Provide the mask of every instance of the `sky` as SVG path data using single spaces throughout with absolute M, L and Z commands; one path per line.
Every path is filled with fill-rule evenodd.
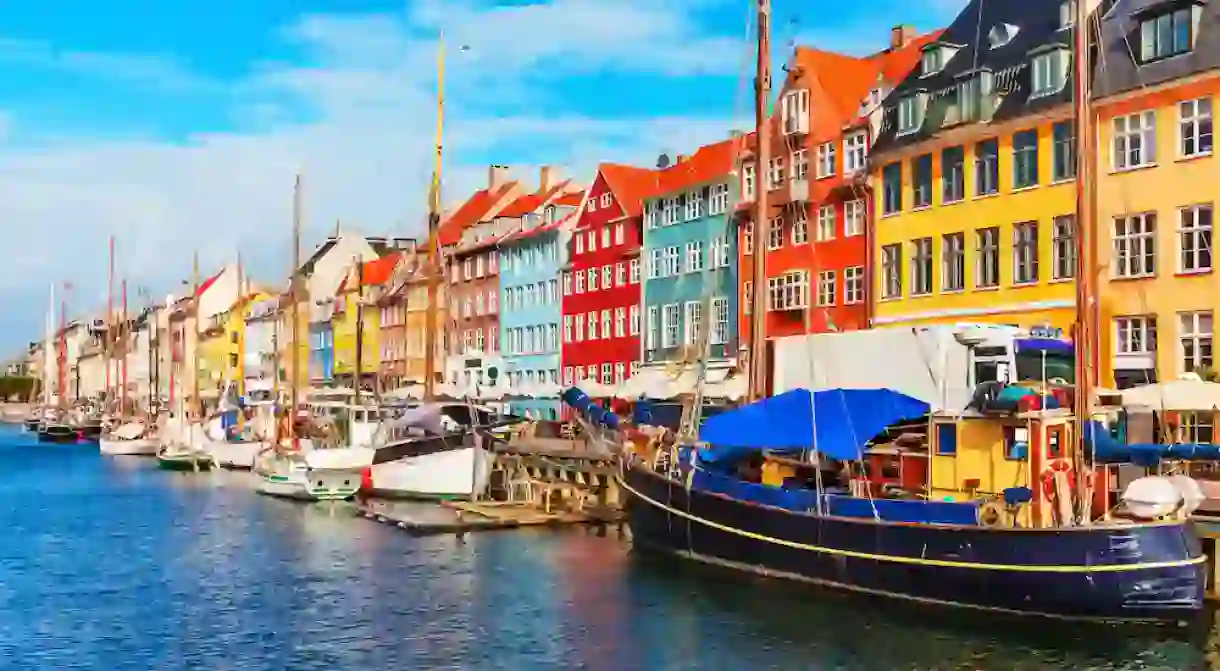
M 0 360 L 41 336 L 51 284 L 69 283 L 69 318 L 104 307 L 107 293 L 107 238 L 115 235 L 117 275 L 128 280 L 130 305 L 181 290 L 197 251 L 204 274 L 241 258 L 251 278 L 279 285 L 290 271 L 293 180 L 302 173 L 304 255 L 337 226 L 369 235 L 420 235 L 424 228 L 436 119 L 438 35 L 446 46 L 443 199 L 450 208 L 486 183 L 488 164 L 503 164 L 531 184 L 544 163 L 587 185 L 601 160 L 652 166 L 661 152 L 677 155 L 752 126 L 753 14 L 750 0 L 411 0 L 221 0 L 169 3 L 152 0 L 113 0 L 102 6 L 80 0 L 44 0 L 7 6 L 0 24 L 0 242 L 8 251 L 0 270 Z M 793 43 L 861 55 L 886 47 L 892 25 L 906 22 L 924 31 L 948 25 L 965 0 L 833 2 L 829 0 L 773 0 L 774 81 L 782 84 L 782 63 Z

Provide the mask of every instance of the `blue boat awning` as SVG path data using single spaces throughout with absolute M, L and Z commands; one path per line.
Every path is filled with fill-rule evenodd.
M 706 420 L 699 434 L 700 440 L 711 445 L 700 451 L 700 459 L 710 462 L 737 457 L 757 450 L 790 451 L 816 449 L 828 457 L 843 460 L 859 460 L 865 444 L 888 427 L 900 421 L 922 417 L 931 410 L 928 404 L 915 398 L 887 389 L 850 390 L 840 389 L 811 392 L 806 389 L 797 389 L 735 409 L 723 412 Z

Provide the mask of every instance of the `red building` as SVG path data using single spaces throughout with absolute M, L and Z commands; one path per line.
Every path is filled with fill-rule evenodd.
M 771 338 L 810 333 L 868 328 L 870 322 L 868 277 L 870 197 L 866 165 L 872 137 L 881 120 L 881 101 L 920 62 L 921 48 L 940 33 L 919 36 L 908 26 L 893 27 L 888 48 L 861 58 L 798 46 L 793 55 L 771 124 L 769 164 L 760 176 L 752 156 L 745 159 L 742 171 L 742 207 L 752 208 L 758 184 L 768 185 L 769 239 L 755 240 L 752 210 L 744 212 L 739 251 L 741 289 L 739 314 L 742 338 L 749 337 L 752 310 L 754 250 L 761 246 L 766 252 L 767 297 L 766 336 Z
M 642 279 L 639 254 L 642 240 L 643 199 L 657 186 L 655 172 L 648 169 L 607 163 L 600 165 L 569 243 L 568 261 L 562 276 L 562 357 L 563 383 L 568 386 L 588 377 L 609 384 L 620 383 L 636 372 L 641 358 L 640 340 L 641 322 L 640 292 Z M 595 325 L 591 334 L 587 327 L 588 323 Z

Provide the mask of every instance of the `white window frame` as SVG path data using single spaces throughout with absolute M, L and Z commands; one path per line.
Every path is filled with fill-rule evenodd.
M 791 152 L 790 158 L 791 162 L 792 180 L 805 180 L 808 176 L 808 163 L 807 150 L 802 148 Z
M 666 349 L 678 346 L 680 331 L 679 329 L 681 316 L 679 304 L 674 303 L 662 305 L 661 316 L 661 347 Z
M 640 335 L 640 308 L 638 304 L 632 304 L 629 308 L 629 335 L 634 337 Z
M 702 241 L 698 240 L 686 242 L 684 248 L 683 263 L 683 273 L 690 273 L 701 272 L 703 269 L 703 254 Z
M 864 302 L 865 284 L 864 266 L 851 266 L 844 269 L 844 304 L 849 305 L 860 304 Z
M 1213 110 L 1212 99 L 1208 97 L 1178 102 L 1178 113 L 1179 117 L 1178 130 L 1179 140 L 1178 145 L 1179 157 L 1184 158 L 1207 156 L 1212 154 L 1214 141 Z
M 822 179 L 831 177 L 836 174 L 836 146 L 834 142 L 827 142 L 820 144 L 817 149 L 816 179 Z
M 808 243 L 808 225 L 806 209 L 803 205 L 799 205 L 793 212 L 793 219 L 791 233 L 791 242 L 794 246 Z M 725 256 L 727 257 L 727 248 Z
M 1203 367 L 1212 368 L 1214 364 L 1213 337 L 1213 312 L 1207 311 L 1178 312 L 1179 340 L 1179 373 L 1194 372 Z
M 866 226 L 867 216 L 866 204 L 863 198 L 844 202 L 844 237 L 854 237 L 864 235 Z
M 646 344 L 646 349 L 650 350 L 654 350 L 658 348 L 659 338 L 659 309 L 656 305 L 647 307 L 647 321 Z
M 1128 170 L 1155 165 L 1156 161 L 1156 113 L 1153 109 L 1113 118 L 1112 166 L 1115 171 Z
M 861 130 L 848 134 L 843 141 L 843 154 L 844 175 L 850 175 L 865 169 L 867 160 L 868 144 L 868 131 Z
M 819 271 L 817 287 L 817 305 L 821 307 L 832 306 L 836 305 L 837 285 L 837 273 L 833 270 Z
M 1214 211 L 1211 204 L 1199 204 L 1179 209 L 1179 226 L 1177 234 L 1179 248 L 1178 261 L 1178 273 L 1189 274 L 1210 272 L 1213 267 L 1212 243 L 1213 239 Z
M 709 340 L 711 344 L 718 345 L 727 344 L 730 323 L 729 316 L 728 300 L 724 297 L 713 297 L 711 301 L 711 313 L 713 317 L 713 324 L 711 333 L 709 335 Z
M 702 317 L 702 301 L 688 301 L 684 303 L 683 312 L 683 346 L 693 346 L 697 344 Z
M 817 214 L 817 223 L 815 229 L 815 240 L 819 242 L 834 240 L 836 236 L 836 213 L 834 204 L 828 204 L 819 206 Z
M 708 206 L 708 215 L 718 215 L 723 214 L 728 210 L 729 189 L 728 184 L 711 184 Z
M 1112 232 L 1113 247 L 1112 278 L 1135 278 L 1155 276 L 1157 263 L 1156 236 L 1156 212 L 1146 212 L 1115 217 Z

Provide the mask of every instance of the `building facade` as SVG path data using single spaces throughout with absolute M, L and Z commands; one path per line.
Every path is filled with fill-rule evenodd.
M 245 340 L 243 368 L 246 389 L 267 388 L 274 386 L 278 372 L 277 359 L 277 330 L 280 296 L 276 295 L 252 301 L 243 310 L 245 325 Z
M 738 352 L 738 327 L 737 298 L 739 290 L 736 243 L 738 238 L 733 207 L 738 180 L 733 174 L 743 143 L 740 136 L 701 148 L 689 157 L 680 156 L 672 166 L 656 171 L 656 188 L 644 200 L 644 221 L 641 253 L 644 272 L 641 295 L 644 322 L 643 367 L 693 362 L 705 357 L 699 346 L 701 328 L 708 327 L 706 360 L 711 368 L 728 368 L 735 365 Z M 589 321 L 585 327 L 604 330 L 607 319 Z
M 873 151 L 874 212 L 871 223 L 875 326 L 963 322 L 985 322 L 1049 328 L 1067 334 L 1074 320 L 1074 233 L 1076 153 L 1071 103 L 1071 15 L 1069 2 L 1001 3 L 972 0 L 937 40 L 923 45 L 920 63 L 884 101 L 884 115 Z
M 356 388 L 357 382 L 362 389 L 372 390 L 376 388 L 381 366 L 379 338 L 381 332 L 379 307 L 375 304 L 380 291 L 403 258 L 402 253 L 396 251 L 353 267 L 341 282 L 335 297 L 335 309 L 332 317 L 333 347 L 334 354 L 333 379 L 337 385 Z
M 767 310 L 763 320 L 766 338 L 867 328 L 870 317 L 867 276 L 869 197 L 866 168 L 869 150 L 881 117 L 881 101 L 919 60 L 921 48 L 940 33 L 919 36 L 908 25 L 892 28 L 888 47 L 864 58 L 805 48 L 794 49 L 771 127 L 769 164 L 761 174 L 767 186 L 770 217 L 767 240 L 756 240 L 752 205 L 760 181 L 755 159 L 743 160 L 741 191 L 743 205 L 740 244 L 740 315 L 743 337 L 750 337 L 753 289 L 753 266 L 755 249 L 765 250 Z M 749 145 L 755 148 L 757 139 L 750 137 Z
M 334 338 L 333 323 L 336 301 L 335 297 L 321 297 L 313 300 L 310 309 L 309 333 L 310 341 L 310 353 L 309 368 L 311 385 L 330 387 L 334 381 Z
M 561 277 L 562 304 L 562 382 L 566 387 L 587 379 L 620 383 L 637 372 L 641 359 L 640 339 L 641 325 L 641 258 L 643 198 L 656 188 L 656 177 L 651 169 L 607 163 L 600 166 L 576 221 L 567 252 L 569 260 Z M 603 330 L 603 313 L 608 317 L 612 327 Z M 591 314 L 594 325 L 594 333 L 587 331 Z
M 1144 4 L 1138 15 L 1117 8 L 1103 19 L 1103 43 L 1109 47 L 1096 66 L 1093 91 L 1098 143 L 1095 235 L 1098 285 L 1101 385 L 1121 388 L 1174 379 L 1184 373 L 1214 371 L 1213 322 L 1220 298 L 1220 289 L 1213 261 L 1213 215 L 1220 169 L 1214 156 L 1213 106 L 1220 89 L 1220 50 L 1214 42 L 1220 11 L 1214 4 Z M 1173 40 L 1161 36 L 1172 25 Z
M 520 198 L 500 213 L 499 218 L 513 220 L 508 225 L 516 230 L 498 239 L 500 291 L 498 298 L 503 369 L 498 373 L 505 376 L 507 384 L 500 384 L 511 396 L 509 412 L 540 419 L 558 419 L 560 411 L 559 392 L 561 349 L 559 333 L 562 311 L 560 288 L 560 269 L 567 263 L 567 241 L 571 234 L 572 220 L 583 198 L 583 192 L 567 193 L 568 183 L 550 184 L 549 175 L 544 171 L 538 192 Z

